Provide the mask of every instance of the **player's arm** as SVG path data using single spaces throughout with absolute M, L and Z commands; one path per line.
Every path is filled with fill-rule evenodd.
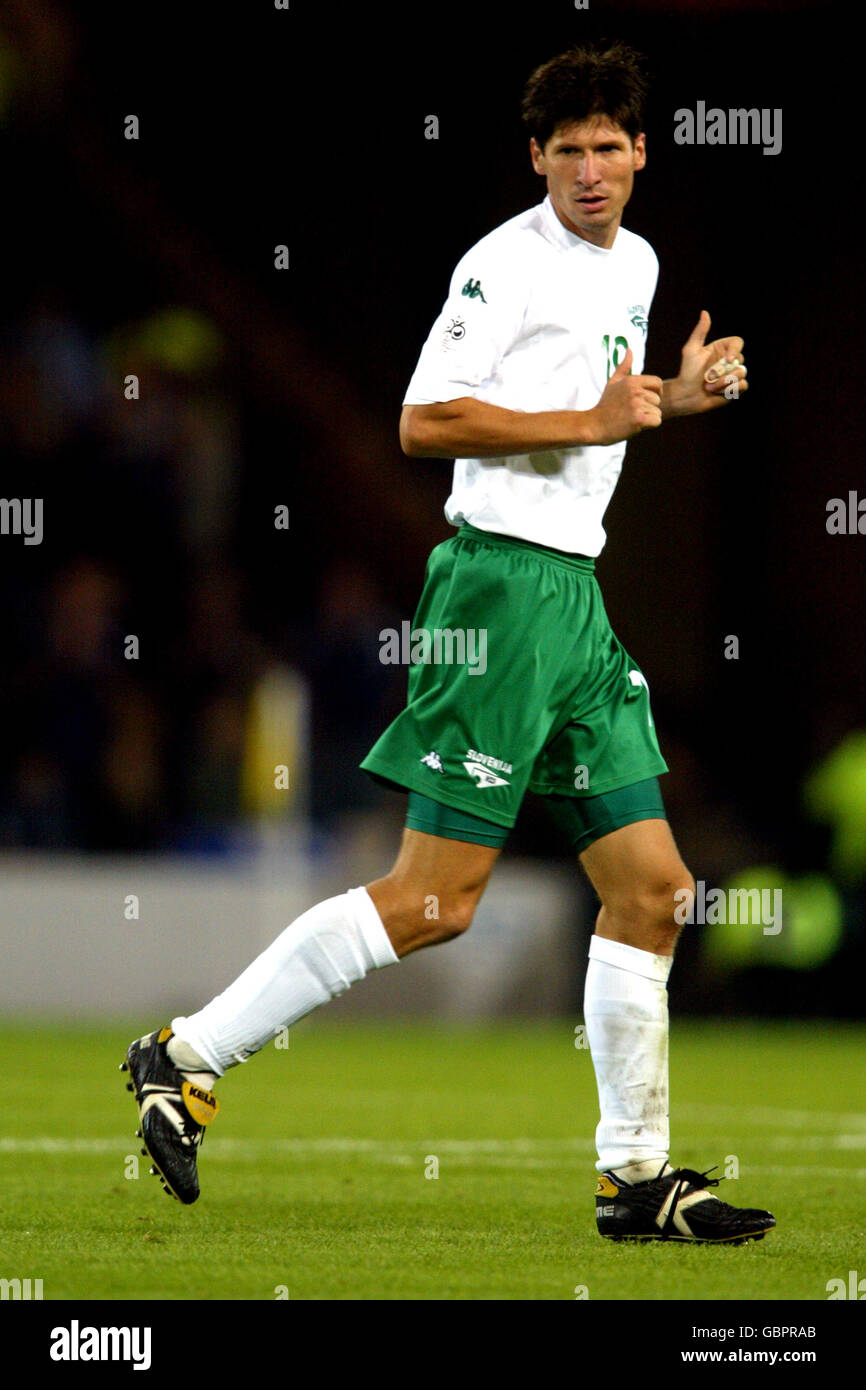
M 405 405 L 400 416 L 400 440 L 403 452 L 412 457 L 443 457 L 447 458 L 508 456 L 575 447 L 596 442 L 591 411 L 550 411 L 533 413 L 517 412 L 469 397 L 424 405 Z
M 518 412 L 467 396 L 444 402 L 403 406 L 400 422 L 400 442 L 405 453 L 412 457 L 442 457 L 446 458 L 510 456 L 591 445 L 610 445 L 627 439 L 644 429 L 656 427 L 661 423 L 662 380 L 654 376 L 629 376 L 632 357 L 631 349 L 611 377 L 597 405 L 585 411 Z
M 724 405 L 748 389 L 743 353 L 743 338 L 734 336 L 705 343 L 711 321 L 709 313 L 703 310 L 696 326 L 683 348 L 679 376 L 664 381 L 661 396 L 661 411 L 663 419 L 704 412 Z

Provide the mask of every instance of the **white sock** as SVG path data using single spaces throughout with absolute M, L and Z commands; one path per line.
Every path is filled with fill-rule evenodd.
M 253 1055 L 278 1033 L 322 1004 L 342 994 L 371 970 L 395 963 L 398 959 L 375 907 L 365 888 L 361 887 L 322 902 L 300 916 L 221 994 L 193 1016 L 173 1019 L 171 1025 L 177 1037 L 188 1044 L 216 1076 Z
M 191 1046 L 174 1034 L 167 1042 L 167 1052 L 172 1062 L 183 1072 L 185 1077 L 194 1085 L 205 1090 L 210 1090 L 217 1078 L 216 1074 L 207 1070 L 204 1060 Z
M 584 999 L 584 1016 L 598 1090 L 601 1117 L 596 1132 L 599 1171 L 620 1170 L 629 1182 L 656 1175 L 669 1156 L 668 1080 L 668 1024 L 667 981 L 673 959 L 594 935 L 590 944 Z

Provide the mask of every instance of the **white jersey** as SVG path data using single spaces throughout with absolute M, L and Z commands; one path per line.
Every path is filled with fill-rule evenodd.
M 658 276 L 657 256 L 644 239 L 620 227 L 612 249 L 601 249 L 570 231 L 559 221 L 548 196 L 542 203 L 514 217 L 481 239 L 459 262 L 452 277 L 449 296 L 426 341 L 403 404 L 429 404 L 470 396 L 511 410 L 527 412 L 585 410 L 597 405 L 610 374 L 631 346 L 634 374 L 643 370 L 648 315 Z M 587 446 L 502 457 L 457 459 L 445 513 L 448 521 L 520 538 L 560 550 L 596 557 L 607 539 L 601 522 L 620 474 L 626 446 L 623 442 L 608 446 Z

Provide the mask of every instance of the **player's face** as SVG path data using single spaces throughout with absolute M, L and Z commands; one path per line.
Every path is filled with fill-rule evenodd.
M 549 196 L 559 219 L 569 230 L 600 247 L 612 247 L 621 221 L 623 210 L 631 195 L 635 172 L 646 165 L 645 137 L 641 132 L 633 142 L 624 130 L 603 116 L 582 122 L 566 124 L 557 129 L 542 150 L 534 138 L 529 142 L 534 170 L 546 177 Z

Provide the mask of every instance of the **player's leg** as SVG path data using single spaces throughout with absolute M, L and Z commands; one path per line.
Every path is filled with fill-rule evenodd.
M 407 828 L 392 872 L 377 881 L 317 904 L 291 923 L 222 994 L 194 1015 L 173 1020 L 175 1035 L 195 1049 L 217 1076 L 256 1053 L 281 1030 L 348 989 L 372 970 L 391 964 L 417 948 L 450 939 L 468 928 L 499 851 L 482 845 L 445 839 Z
M 374 969 L 390 965 L 413 950 L 453 938 L 467 929 L 500 850 L 490 845 L 459 841 L 407 829 L 393 870 L 380 880 L 319 903 L 290 924 L 227 989 L 201 1010 L 131 1044 L 124 1067 L 130 1069 L 141 1120 L 140 1134 L 167 1191 L 189 1204 L 199 1195 L 196 1158 L 203 1131 L 219 1108 L 210 1088 L 229 1068 L 252 1057 L 281 1030 L 342 993 Z
M 693 888 L 693 881 L 678 852 L 666 818 L 657 777 L 610 792 L 584 798 L 560 796 L 548 797 L 548 806 L 575 849 L 602 903 L 590 947 L 584 1002 L 585 1023 L 599 1091 L 601 1118 L 596 1135 L 600 1172 L 624 1170 L 632 1179 L 658 1172 L 668 1158 L 667 984 L 678 927 L 675 917 L 678 891 Z
M 441 943 L 462 934 L 470 925 L 500 849 L 481 844 L 454 840 L 406 828 L 397 859 L 389 875 L 367 885 L 367 891 L 383 923 L 396 956 L 400 958 L 419 948 Z
M 544 732 L 543 718 L 564 656 L 558 630 L 549 634 L 540 660 L 536 653 L 545 612 L 573 609 L 561 584 L 539 573 L 533 547 L 461 533 L 432 553 L 412 630 L 428 633 L 430 660 L 413 661 L 408 672 L 408 704 L 361 764 L 370 774 L 410 791 L 407 828 L 393 871 L 367 888 L 357 888 L 310 909 L 275 940 L 227 990 L 194 1015 L 173 1020 L 174 1037 L 167 1029 L 133 1045 L 128 1056 L 137 1095 L 151 1083 L 142 1129 L 150 1153 L 155 1152 L 147 1130 L 161 1128 L 181 1175 L 169 1185 L 185 1201 L 198 1196 L 194 1146 L 217 1107 L 209 1087 L 229 1067 L 248 1058 L 285 1027 L 342 992 L 373 969 L 389 965 L 414 949 L 451 938 L 465 929 L 516 814 Z M 167 1079 L 149 1077 L 151 1067 L 165 1060 Z M 165 1163 L 154 1163 L 165 1177 Z
M 759 1236 L 775 1223 L 768 1212 L 738 1210 L 707 1194 L 705 1176 L 688 1170 L 674 1170 L 669 1164 L 667 983 L 679 928 L 676 909 L 695 885 L 676 848 L 666 818 L 657 776 L 664 768 L 655 733 L 645 679 L 612 634 L 602 609 L 598 608 L 584 663 L 594 682 L 589 691 L 577 686 L 572 717 L 542 752 L 530 785 L 546 795 L 550 808 L 565 829 L 602 901 L 586 974 L 584 1014 L 599 1095 L 597 1221 L 604 1236 L 699 1240 L 740 1240 Z M 609 789 L 593 794 L 592 785 Z
M 602 836 L 581 852 L 580 859 L 601 901 L 585 983 L 584 1014 L 599 1093 L 601 1118 L 596 1134 L 599 1172 L 616 1171 L 633 1180 L 656 1174 L 669 1157 L 667 982 L 679 927 L 675 919 L 678 891 L 693 889 L 693 881 L 678 852 L 666 819 L 649 819 L 626 824 Z
M 694 883 L 679 854 L 665 819 L 646 819 L 620 826 L 590 843 L 579 855 L 601 901 L 586 977 L 584 1015 L 599 1094 L 597 1217 L 600 1234 L 610 1237 L 734 1243 L 759 1238 L 776 1223 L 769 1211 L 732 1207 L 707 1191 L 707 1176 L 687 1169 L 673 1169 L 669 1162 L 667 982 L 679 929 L 677 908 L 684 900 L 677 894 L 694 891 Z
M 192 1016 L 174 1019 L 172 1026 L 177 1037 L 193 1048 L 217 1077 L 260 1050 L 275 1034 L 346 990 L 373 969 L 390 965 L 417 948 L 445 941 L 467 930 L 500 850 L 484 845 L 464 842 L 406 829 L 397 859 L 389 874 L 365 887 L 355 889 L 317 904 L 288 926 L 221 995 Z
M 680 857 L 668 821 L 661 818 L 642 820 L 624 825 L 592 843 L 581 853 L 580 858 L 602 904 L 595 927 L 596 936 L 666 957 L 672 956 L 681 927 L 677 921 L 677 908 L 684 900 L 675 896 L 683 891 L 694 892 L 694 879 Z

